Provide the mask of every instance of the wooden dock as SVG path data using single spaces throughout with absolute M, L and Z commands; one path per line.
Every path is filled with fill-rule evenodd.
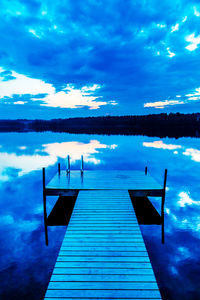
M 45 300 L 72 299 L 76 300 L 103 299 L 152 299 L 156 300 L 161 299 L 161 297 L 152 267 L 144 242 L 130 197 L 129 192 L 136 197 L 143 198 L 149 196 L 160 196 L 162 200 L 161 211 L 161 217 L 164 226 L 164 206 L 167 171 L 165 171 L 164 183 L 161 187 L 147 172 L 145 168 L 145 173 L 138 171 L 67 171 L 61 171 L 59 164 L 58 172 L 46 186 L 45 181 L 45 171 L 43 168 L 43 189 L 44 211 L 46 244 L 48 244 L 46 204 L 46 197 L 52 195 L 65 196 L 71 196 L 78 193 L 78 195 L 67 229 L 45 296 Z
M 78 196 L 74 209 L 62 244 L 44 300 L 57 299 L 88 299 L 161 299 L 161 297 L 154 274 L 137 220 L 128 191 L 124 190 L 80 190 Z M 150 186 L 146 190 L 152 190 Z

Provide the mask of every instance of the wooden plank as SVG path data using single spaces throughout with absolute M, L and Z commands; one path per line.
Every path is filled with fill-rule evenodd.
M 137 269 L 144 268 L 152 268 L 150 263 L 148 262 L 109 262 L 104 262 L 100 261 L 98 262 L 90 261 L 84 262 L 86 261 L 65 262 L 57 261 L 55 265 L 55 267 L 66 268 L 133 268 Z
M 68 298 L 64 297 L 60 298 L 54 297 L 52 298 L 46 297 L 43 299 L 48 300 L 61 300 L 59 299 L 66 300 L 84 300 L 82 299 L 87 300 L 99 300 L 100 298 L 93 297 L 93 298 L 79 298 L 75 297 L 77 298 L 66 297 Z M 146 300 L 147 298 L 146 299 L 144 298 L 120 298 L 120 300 L 128 300 L 126 299 L 133 300 Z M 155 300 L 159 300 L 162 298 L 150 298 Z M 113 299 L 115 298 L 111 298 L 109 299 Z
M 57 262 L 81 262 L 79 263 L 86 262 L 84 263 L 89 262 L 87 263 L 94 262 L 101 262 L 105 263 L 107 262 L 112 263 L 110 262 L 130 263 L 130 265 L 134 262 L 141 262 L 143 263 L 150 262 L 149 258 L 147 255 L 146 257 L 142 256 L 136 256 L 138 257 L 132 256 L 115 256 L 111 257 L 103 256 L 71 256 L 59 255 L 57 259 Z
M 58 297 L 62 298 L 66 297 L 76 298 L 80 297 L 83 299 L 88 298 L 88 297 L 93 299 L 93 298 L 97 297 L 99 299 L 115 299 L 124 298 L 124 296 L 129 299 L 130 298 L 135 298 L 154 299 L 156 298 L 161 299 L 158 289 L 152 290 L 143 290 L 139 289 L 133 290 L 116 290 L 118 289 L 110 290 L 84 290 L 86 289 L 80 290 L 76 290 L 78 289 L 72 290 L 58 290 L 60 289 L 54 290 L 48 289 L 46 293 L 46 297 L 54 298 Z
M 146 251 L 124 251 L 102 251 L 92 250 L 94 251 L 88 250 L 82 250 L 82 248 L 80 248 L 75 251 L 69 250 L 61 249 L 59 253 L 59 256 L 77 256 L 77 257 L 81 256 L 85 257 L 89 256 L 100 257 L 121 257 L 125 256 L 126 257 L 135 257 L 142 256 L 148 257 L 148 255 Z
M 162 190 L 162 186 L 157 183 L 149 174 L 145 176 L 144 172 L 138 171 L 100 171 L 85 171 L 82 178 L 79 171 L 72 171 L 68 176 L 65 171 L 61 171 L 60 175 L 56 174 L 47 186 L 47 190 L 53 189 L 54 190 L 69 190 L 73 189 L 77 190 L 99 190 L 103 189 L 110 190 L 108 189 L 115 190 L 113 189 L 122 190 L 147 191 Z M 85 200 L 87 197 L 85 194 Z
M 51 282 L 63 282 L 67 281 L 68 282 L 72 281 L 89 282 L 97 282 L 95 281 L 102 282 L 124 282 L 122 281 L 129 282 L 156 282 L 155 278 L 156 277 L 151 274 L 143 275 L 145 274 L 137 274 L 133 275 L 127 274 L 120 274 L 122 275 L 117 274 L 113 275 L 114 274 L 105 275 L 107 274 L 95 274 L 97 275 L 91 274 L 72 274 L 56 275 L 56 274 L 51 276 Z
M 91 240 L 87 240 L 87 245 L 85 240 L 66 240 L 68 239 L 64 240 L 62 245 L 69 246 L 77 246 L 77 245 L 81 247 L 86 245 L 89 246 L 110 247 L 108 246 L 118 247 L 123 245 L 124 246 L 135 246 L 140 245 L 138 246 L 144 245 L 144 243 L 141 239 L 141 241 L 131 241 L 123 240 L 121 241 L 117 240 L 112 240 L 108 239 L 105 241 L 99 241 L 101 240 L 95 241 Z
M 106 282 L 108 281 L 101 282 L 103 281 L 97 282 L 90 281 L 88 282 L 83 282 L 79 281 L 73 282 L 74 281 L 69 282 L 65 281 L 61 282 L 57 282 L 51 281 L 49 285 L 49 289 L 56 290 L 88 290 L 110 290 L 114 289 L 123 290 L 154 290 L 158 287 L 156 282 L 118 282 L 116 285 L 116 282 Z
M 63 251 L 63 250 L 72 252 L 75 251 L 88 251 L 97 252 L 101 251 L 106 252 L 104 251 L 114 252 L 119 251 L 120 253 L 127 252 L 135 252 L 133 251 L 139 252 L 143 251 L 148 254 L 144 245 L 136 246 L 137 245 L 129 246 L 131 245 L 125 246 L 126 245 L 121 246 L 121 245 L 117 247 L 113 246 L 109 246 L 107 245 L 104 247 L 98 245 L 96 246 L 86 245 L 82 245 L 81 248 L 79 244 L 79 246 L 66 245 L 62 245 L 60 250 Z
M 130 299 L 161 299 L 160 293 L 157 284 L 143 239 L 128 192 L 120 191 L 81 191 L 78 196 L 56 263 L 53 272 L 46 294 L 45 299 L 80 299 L 84 300 L 91 299 Z M 115 206 L 115 198 L 117 198 L 118 205 L 123 202 L 122 208 L 113 209 Z
M 141 269 L 127 268 L 90 268 L 92 269 L 86 268 L 59 268 L 55 267 L 53 271 L 53 274 L 74 274 L 99 275 L 144 275 L 154 275 L 152 268 L 147 269 L 139 268 Z

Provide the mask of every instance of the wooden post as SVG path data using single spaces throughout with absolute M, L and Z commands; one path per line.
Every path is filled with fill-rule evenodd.
M 147 175 L 147 165 L 145 168 L 145 175 Z
M 164 182 L 162 194 L 162 199 L 161 212 L 162 228 L 162 242 L 164 245 L 164 209 L 165 199 L 166 189 L 167 173 L 167 169 L 165 169 L 164 180 Z
M 45 180 L 45 168 L 43 168 L 43 202 L 44 218 L 45 234 L 45 240 L 47 247 L 48 245 L 48 237 L 47 222 L 47 218 L 46 203 L 46 195 Z
M 83 174 L 83 155 L 81 155 L 81 174 Z
M 58 173 L 60 177 L 60 163 L 58 163 Z
M 67 159 L 67 172 L 69 175 L 70 171 L 70 156 L 68 154 Z

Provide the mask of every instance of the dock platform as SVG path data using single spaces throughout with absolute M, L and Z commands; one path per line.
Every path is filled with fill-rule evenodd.
M 125 171 L 112 171 L 104 172 L 103 178 L 101 172 L 88 171 L 84 172 L 83 178 L 79 171 L 72 171 L 70 175 L 66 175 L 66 171 L 60 171 L 50 182 L 45 188 L 45 195 L 66 195 L 73 190 L 78 190 L 78 195 L 56 263 L 45 296 L 45 300 L 61 300 L 118 299 L 153 299 L 155 300 L 162 299 L 140 229 L 131 200 L 128 190 L 130 190 L 138 195 L 153 195 L 162 197 L 165 189 L 155 181 L 152 177 L 141 172 Z
M 116 170 L 112 171 L 108 170 L 100 171 L 102 170 L 94 171 L 85 170 L 83 174 L 79 171 L 72 171 L 68 174 L 65 170 L 61 170 L 63 171 L 58 172 L 46 186 L 46 195 L 64 195 L 68 195 L 69 190 L 130 190 L 145 195 L 160 196 L 162 195 L 163 187 L 149 174 L 145 175 L 145 173 L 141 171 L 130 171 Z

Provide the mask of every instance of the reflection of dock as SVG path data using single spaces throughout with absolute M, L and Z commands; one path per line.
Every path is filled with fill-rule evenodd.
M 65 171 L 61 171 L 53 178 L 46 187 L 44 183 L 44 207 L 46 207 L 46 195 L 59 195 L 66 196 L 78 190 L 78 195 L 68 226 L 57 260 L 46 294 L 45 299 L 87 299 L 91 298 L 96 299 L 161 299 L 160 293 L 157 284 L 144 242 L 132 204 L 128 191 L 129 190 L 132 197 L 140 197 L 143 199 L 148 196 L 161 196 L 164 210 L 164 204 L 166 180 L 166 175 L 163 188 L 150 176 L 138 171 L 100 171 L 96 172 L 92 171 L 85 171 L 82 175 L 77 171 L 72 171 L 69 175 Z M 68 197 L 60 197 L 61 201 L 66 201 Z

